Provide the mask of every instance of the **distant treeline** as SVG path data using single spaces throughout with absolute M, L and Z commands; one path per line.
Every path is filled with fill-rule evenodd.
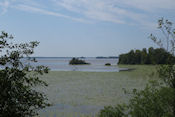
M 118 64 L 170 64 L 175 63 L 175 57 L 171 54 L 165 50 L 161 48 L 154 49 L 153 47 L 150 47 L 148 50 L 145 48 L 141 50 L 132 50 L 129 52 L 125 54 L 121 54 L 119 57 L 119 61 Z
M 119 57 L 115 56 L 103 57 L 104 56 L 99 56 L 95 58 L 98 59 L 117 59 Z

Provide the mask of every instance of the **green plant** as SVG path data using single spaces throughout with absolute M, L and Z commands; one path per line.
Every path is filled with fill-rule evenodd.
M 37 62 L 34 58 L 30 58 L 30 57 L 34 52 L 34 48 L 38 46 L 39 42 L 22 43 L 18 44 L 14 44 L 13 41 L 13 37 L 7 33 L 6 32 L 2 32 L 0 36 L 0 68 L 1 66 L 0 74 L 0 117 L 30 117 L 38 114 L 36 110 L 44 108 L 50 105 L 47 103 L 47 99 L 46 97 L 43 93 L 36 91 L 34 87 L 39 85 L 43 86 L 47 86 L 47 83 L 39 79 L 39 75 L 41 75 L 48 72 L 49 71 L 48 67 L 42 66 L 40 66 L 34 67 L 30 65 L 30 62 Z
M 166 87 L 159 83 L 154 81 L 153 81 L 148 84 L 147 85 L 145 89 L 138 91 L 140 90 L 135 89 L 130 93 L 126 93 L 131 96 L 131 98 L 128 103 L 129 104 L 118 105 L 114 107 L 108 106 L 110 107 L 106 107 L 100 111 L 99 116 L 100 117 L 174 117 L 173 112 L 172 103 L 173 105 L 173 100 L 175 97 L 173 88 Z
M 126 116 L 125 112 L 126 106 L 124 105 L 118 105 L 115 107 L 110 107 L 112 106 L 103 107 L 105 108 L 101 110 L 99 114 L 99 117 L 122 117 Z
M 163 48 L 166 48 L 166 51 L 171 56 L 167 56 L 166 58 L 167 60 L 166 65 L 160 65 L 157 69 L 160 79 L 161 77 L 160 81 L 153 81 L 147 84 L 146 88 L 140 91 L 136 89 L 133 90 L 131 94 L 131 98 L 129 99 L 129 103 L 124 106 L 121 105 L 119 106 L 113 107 L 103 108 L 105 109 L 101 110 L 99 116 L 102 117 L 154 117 L 175 117 L 175 68 L 173 60 L 174 62 L 174 58 L 175 38 L 175 29 L 172 28 L 172 24 L 170 21 L 162 19 L 158 20 L 158 24 L 160 25 L 157 27 L 161 30 L 165 37 L 166 42 L 166 46 L 163 45 L 162 40 L 159 39 L 152 34 L 150 36 L 151 39 L 165 51 Z M 153 48 L 149 48 L 149 53 L 151 56 L 149 55 L 149 58 L 151 61 L 158 62 L 154 60 L 154 56 L 153 56 L 155 53 Z M 126 55 L 129 57 L 135 53 L 132 51 Z M 125 55 L 121 55 L 121 56 L 126 57 L 125 61 L 128 57 Z M 160 51 L 156 52 L 161 55 Z M 118 108 L 121 106 L 121 108 L 125 108 L 123 109 Z M 106 113 L 110 113 L 111 114 L 106 114 Z

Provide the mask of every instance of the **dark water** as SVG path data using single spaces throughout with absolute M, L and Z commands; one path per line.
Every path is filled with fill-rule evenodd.
M 31 63 L 35 66 L 39 65 L 43 65 L 47 66 L 53 71 L 81 71 L 98 72 L 114 72 L 119 71 L 119 70 L 116 65 L 117 65 L 118 59 L 111 59 L 113 58 L 109 59 L 104 58 L 102 59 L 97 59 L 94 57 L 93 57 L 84 58 L 82 59 L 91 64 L 89 65 L 69 65 L 69 62 L 72 58 L 51 57 L 38 57 L 40 58 L 36 58 L 38 62 L 36 63 Z M 106 63 L 110 63 L 112 65 L 110 66 L 105 66 Z

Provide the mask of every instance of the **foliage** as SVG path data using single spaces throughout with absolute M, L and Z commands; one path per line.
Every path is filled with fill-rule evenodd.
M 133 97 L 130 99 L 129 104 L 128 106 L 130 111 L 129 114 L 133 117 L 168 117 L 173 117 L 172 106 L 173 99 L 175 98 L 173 94 L 174 90 L 174 89 L 167 87 L 161 87 L 155 83 L 154 85 L 154 83 L 152 84 L 147 85 L 145 89 L 140 91 L 134 90 L 133 91 Z
M 117 63 L 122 64 L 166 64 L 175 63 L 175 57 L 171 54 L 162 48 L 159 48 L 155 49 L 151 47 L 150 47 L 147 52 L 146 48 L 145 47 L 142 51 L 138 50 L 135 50 L 137 51 L 132 50 L 128 53 L 124 54 L 121 54 L 119 57 L 119 62 Z
M 72 59 L 69 63 L 69 64 L 73 65 L 86 64 L 90 64 L 88 63 L 83 60 L 77 59 L 79 58 L 72 58 Z
M 28 57 L 34 53 L 34 48 L 38 46 L 39 43 L 37 42 L 24 43 L 16 44 L 13 43 L 13 37 L 7 33 L 6 32 L 2 32 L 0 36 L 0 69 L 1 67 L 0 74 L 0 117 L 30 117 L 36 115 L 37 115 L 37 110 L 45 107 L 49 105 L 47 102 L 47 99 L 45 95 L 40 92 L 37 92 L 34 88 L 34 87 L 39 85 L 43 86 L 47 86 L 47 84 L 43 81 L 39 79 L 39 75 L 41 75 L 45 73 L 48 73 L 48 67 L 42 66 L 33 67 L 29 64 L 32 62 L 38 62 L 33 58 Z
M 123 112 L 125 112 L 126 106 L 124 105 L 118 105 L 115 107 L 110 107 L 112 106 L 103 107 L 105 108 L 101 110 L 99 114 L 99 117 L 124 117 L 127 115 Z
M 149 48 L 149 53 L 144 55 L 149 57 L 149 61 L 154 62 L 160 61 L 162 59 L 161 57 L 165 50 L 166 47 L 167 55 L 169 56 L 166 56 L 167 65 L 160 65 L 157 69 L 159 76 L 163 82 L 161 83 L 157 81 L 152 82 L 147 85 L 145 89 L 139 91 L 135 89 L 133 91 L 131 94 L 131 98 L 125 109 L 118 111 L 118 106 L 116 107 L 109 107 L 113 109 L 109 109 L 105 108 L 104 109 L 100 111 L 100 117 L 103 117 L 104 113 L 101 112 L 105 112 L 109 114 L 104 117 L 109 117 L 113 116 L 118 117 L 175 117 L 175 71 L 174 58 L 175 38 L 175 29 L 172 29 L 172 24 L 170 21 L 162 19 L 158 20 L 159 27 L 158 25 L 158 27 L 162 32 L 165 37 L 166 42 L 166 46 L 164 48 L 164 44 L 163 41 L 159 39 L 152 34 L 151 33 L 150 37 L 155 43 L 161 47 L 161 51 L 159 50 L 155 51 L 153 48 Z M 161 55 L 160 58 L 153 57 L 158 55 L 156 54 Z M 132 50 L 129 54 L 133 56 L 133 52 L 136 55 Z M 124 115 L 117 116 L 121 113 L 124 113 Z M 130 56 L 125 58 L 130 58 L 131 60 Z M 120 106 L 124 108 L 121 104 Z M 137 57 L 139 56 L 137 53 Z
M 151 39 L 158 45 L 162 48 L 164 48 L 174 56 L 175 52 L 175 28 L 173 28 L 173 23 L 168 20 L 165 20 L 164 18 L 160 18 L 162 19 L 158 20 L 158 30 L 159 28 L 164 36 L 164 38 L 162 39 L 157 37 L 152 34 L 150 36 Z M 163 79 L 163 80 L 168 86 L 169 87 L 173 88 L 175 90 L 175 68 L 174 63 L 170 63 L 167 65 L 163 65 L 158 68 L 158 72 L 161 79 Z M 173 114 L 175 117 L 175 99 L 174 97 L 172 105 L 173 110 Z M 175 92 L 173 93 L 175 96 Z M 166 42 L 166 44 L 163 43 Z
M 128 105 L 118 105 L 115 107 L 110 107 L 112 106 L 106 107 L 100 111 L 99 116 L 100 117 L 174 117 L 173 114 L 172 103 L 173 105 L 173 100 L 175 97 L 175 95 L 173 95 L 174 89 L 172 88 L 162 86 L 157 82 L 153 82 L 149 84 L 148 84 L 144 90 L 139 91 L 135 89 L 130 94 L 132 97 L 129 101 Z
M 150 34 L 149 38 L 151 38 L 156 44 L 162 48 L 165 48 L 165 50 L 172 53 L 172 55 L 174 55 L 175 49 L 175 28 L 171 27 L 173 26 L 173 23 L 168 20 L 164 20 L 164 18 L 160 18 L 162 19 L 158 20 L 158 30 L 159 28 L 164 36 L 164 38 L 159 38 L 155 36 L 152 34 Z M 167 44 L 164 44 L 165 43 Z

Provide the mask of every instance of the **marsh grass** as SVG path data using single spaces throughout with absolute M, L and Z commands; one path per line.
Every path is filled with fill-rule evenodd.
M 49 100 L 53 105 L 53 106 L 40 111 L 40 117 L 70 117 L 72 116 L 77 117 L 85 117 L 89 116 L 91 117 L 96 116 L 99 110 L 108 105 L 114 106 L 115 105 L 127 101 L 129 97 L 124 94 L 123 87 L 127 90 L 131 90 L 135 88 L 140 89 L 144 88 L 146 83 L 152 78 L 156 79 L 158 75 L 152 73 L 155 69 L 156 66 L 142 65 L 121 65 L 118 67 L 125 68 L 132 68 L 136 69 L 132 71 L 118 72 L 83 72 L 71 71 L 67 72 L 57 71 L 51 71 L 49 74 L 42 76 L 42 79 L 46 81 L 50 86 L 41 90 L 48 95 Z

